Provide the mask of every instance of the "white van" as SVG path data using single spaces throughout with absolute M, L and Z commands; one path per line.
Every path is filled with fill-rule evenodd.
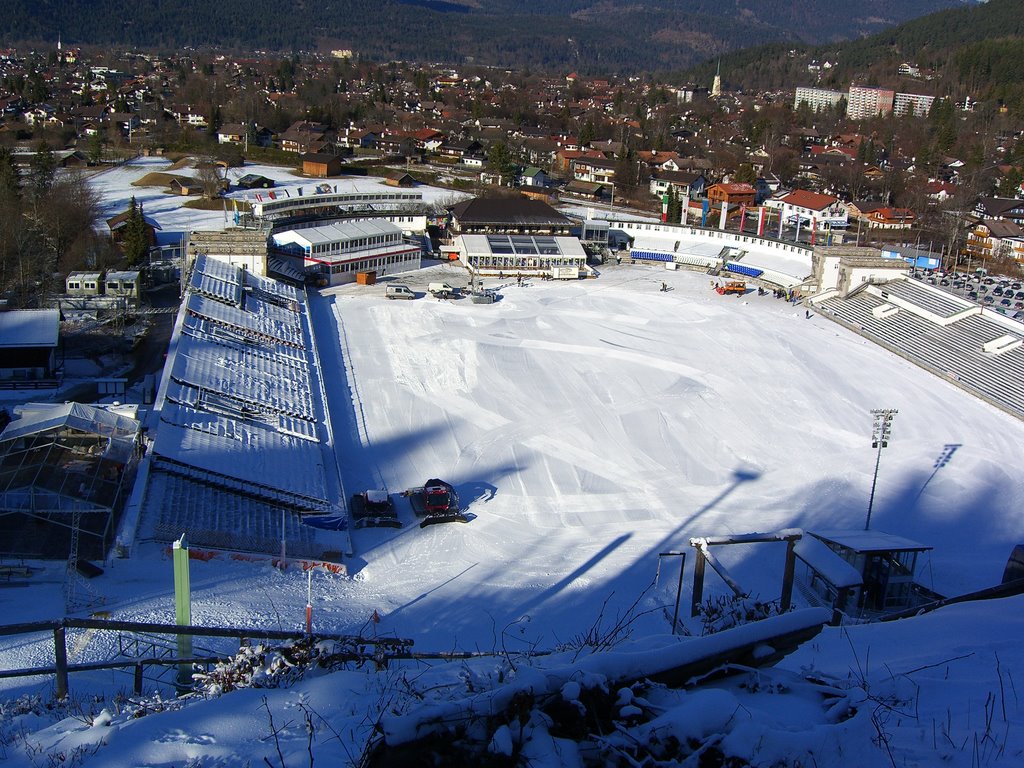
M 442 298 L 448 298 L 456 293 L 456 289 L 444 282 L 432 282 L 428 284 L 428 291 L 433 295 Z
M 389 300 L 400 299 L 408 299 L 410 300 L 415 298 L 415 293 L 405 285 L 401 284 L 390 284 L 386 286 L 385 295 Z

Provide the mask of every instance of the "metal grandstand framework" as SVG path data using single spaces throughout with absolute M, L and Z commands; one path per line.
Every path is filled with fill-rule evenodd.
M 3 552 L 39 557 L 64 559 L 74 550 L 75 557 L 103 557 L 112 541 L 117 517 L 130 491 L 141 450 L 139 421 L 129 415 L 105 408 L 75 403 L 59 404 L 30 404 L 16 408 L 16 417 L 0 435 L 0 536 L 4 541 Z

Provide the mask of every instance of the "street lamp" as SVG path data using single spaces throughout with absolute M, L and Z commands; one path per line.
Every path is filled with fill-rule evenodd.
M 898 409 L 873 409 L 872 447 L 877 449 L 875 466 L 866 521 L 865 530 L 869 530 L 880 461 L 881 451 L 886 447 L 891 436 L 891 423 L 894 415 L 898 413 Z

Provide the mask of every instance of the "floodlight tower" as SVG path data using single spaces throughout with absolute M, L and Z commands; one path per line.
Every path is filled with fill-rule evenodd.
M 898 413 L 898 409 L 873 409 L 871 412 L 873 417 L 872 440 L 872 447 L 877 450 L 876 459 L 866 521 L 865 530 L 869 530 L 879 467 L 882 449 L 886 447 L 891 436 L 891 423 L 894 415 Z

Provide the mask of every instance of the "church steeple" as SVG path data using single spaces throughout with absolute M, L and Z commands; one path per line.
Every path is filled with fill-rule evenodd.
M 721 96 L 720 58 L 719 59 L 711 91 L 711 96 L 716 98 Z

